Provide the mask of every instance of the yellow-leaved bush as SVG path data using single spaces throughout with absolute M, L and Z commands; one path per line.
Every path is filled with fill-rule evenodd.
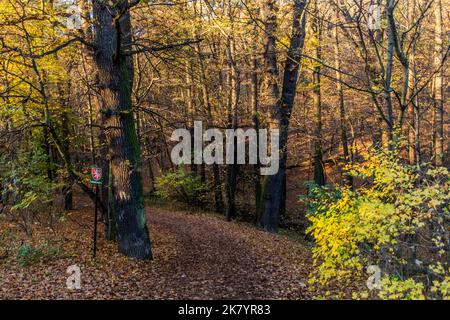
M 351 165 L 346 168 L 347 174 L 352 175 L 359 186 L 352 190 L 347 187 L 319 187 L 312 184 L 308 195 L 304 199 L 308 206 L 308 218 L 311 224 L 307 232 L 313 237 L 315 244 L 313 251 L 314 267 L 310 279 L 313 288 L 329 288 L 325 292 L 336 297 L 396 299 L 450 299 L 449 240 L 449 217 L 450 192 L 449 172 L 443 167 L 435 168 L 430 165 L 411 166 L 401 163 L 395 151 L 387 154 L 372 149 L 362 164 Z M 369 266 L 379 271 L 378 274 L 367 273 Z

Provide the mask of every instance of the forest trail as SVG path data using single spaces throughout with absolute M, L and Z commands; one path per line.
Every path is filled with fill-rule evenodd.
M 131 260 L 117 253 L 116 244 L 104 240 L 102 227 L 99 232 L 98 257 L 94 260 L 91 255 L 93 214 L 91 202 L 82 196 L 76 195 L 77 209 L 66 214 L 66 219 L 58 224 L 55 234 L 50 236 L 47 228 L 34 230 L 33 244 L 49 243 L 62 249 L 64 254 L 60 257 L 27 266 L 21 266 L 16 259 L 17 251 L 11 250 L 8 259 L 0 259 L 0 298 L 69 299 L 264 299 L 305 299 L 310 297 L 307 287 L 307 277 L 310 270 L 310 250 L 299 242 L 284 236 L 265 233 L 249 225 L 226 221 L 222 217 L 210 214 L 181 212 L 151 206 L 146 209 L 153 248 L 154 260 L 149 262 Z M 68 290 L 66 286 L 67 269 L 72 264 L 81 268 L 81 290 Z
M 167 250 L 172 250 L 172 254 L 163 267 L 173 271 L 173 277 L 168 280 L 166 287 L 176 291 L 184 297 L 211 298 L 231 298 L 242 299 L 261 298 L 270 299 L 285 298 L 298 299 L 307 297 L 306 287 L 309 268 L 309 250 L 302 245 L 283 236 L 265 233 L 252 227 L 237 223 L 230 223 L 219 217 L 203 214 L 189 214 L 178 212 L 171 212 L 157 208 L 149 208 L 148 215 L 156 263 Z

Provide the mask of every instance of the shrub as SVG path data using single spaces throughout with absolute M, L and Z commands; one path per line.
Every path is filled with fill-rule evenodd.
M 211 188 L 209 184 L 202 182 L 199 177 L 191 173 L 186 172 L 183 168 L 179 168 L 178 170 L 170 171 L 159 176 L 156 180 L 156 195 L 166 200 L 172 200 L 194 205 L 202 205 L 209 201 Z
M 310 277 L 310 282 L 318 286 L 338 284 L 339 288 L 348 287 L 350 292 L 340 292 L 341 296 L 351 295 L 358 298 L 374 297 L 395 299 L 450 298 L 449 239 L 449 221 L 450 187 L 449 172 L 444 168 L 434 168 L 426 164 L 417 167 L 402 164 L 395 153 L 385 154 L 379 151 L 372 151 L 363 164 L 348 166 L 348 173 L 365 181 L 361 187 L 353 191 L 346 187 L 322 188 L 311 186 L 311 191 L 305 200 L 309 206 L 308 218 L 311 224 L 307 232 L 314 238 L 315 244 L 313 255 L 315 270 Z M 368 266 L 376 265 L 381 272 L 376 289 L 368 291 L 365 283 L 369 276 L 366 272 Z M 354 289 L 354 283 L 357 279 L 361 289 Z
M 26 266 L 42 262 L 60 256 L 60 249 L 47 245 L 39 247 L 35 247 L 29 244 L 24 244 L 19 247 L 18 251 L 17 256 L 19 262 L 22 266 Z
M 32 226 L 38 216 L 43 216 L 44 213 L 51 212 L 51 205 L 55 190 L 61 187 L 59 183 L 52 183 L 47 176 L 47 157 L 41 149 L 36 148 L 31 155 L 25 152 L 20 152 L 17 156 L 16 161 L 10 161 L 0 158 L 0 189 L 3 206 L 8 208 L 6 212 L 11 220 L 17 223 L 23 228 L 26 233 L 30 235 Z

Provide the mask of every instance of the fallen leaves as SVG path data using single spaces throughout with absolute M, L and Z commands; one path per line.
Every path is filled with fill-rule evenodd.
M 92 238 L 92 214 L 89 201 L 81 197 L 77 197 L 76 202 L 80 209 L 69 213 L 66 219 L 57 225 L 54 233 L 36 231 L 32 241 L 40 241 L 44 238 L 60 248 L 65 254 L 48 262 L 25 267 L 20 266 L 12 253 L 0 261 L 0 298 L 5 299 L 222 299 L 300 299 L 311 298 L 306 286 L 310 265 L 310 253 L 307 247 L 284 236 L 269 234 L 247 225 L 227 222 L 219 217 L 202 214 L 190 214 L 182 212 L 173 212 L 157 208 L 148 208 L 148 219 L 154 254 L 154 260 L 149 262 L 131 260 L 117 253 L 116 245 L 105 240 L 102 234 L 99 235 L 98 255 L 95 260 L 91 257 Z M 81 270 L 81 290 L 66 289 L 67 268 L 72 265 L 78 265 Z

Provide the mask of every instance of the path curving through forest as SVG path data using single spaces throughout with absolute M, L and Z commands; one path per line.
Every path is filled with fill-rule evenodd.
M 291 240 L 284 236 L 265 233 L 250 226 L 237 223 L 230 223 L 219 217 L 203 214 L 190 214 L 153 208 L 148 217 L 153 241 L 155 260 L 160 267 L 173 270 L 173 277 L 167 279 L 167 288 L 176 291 L 184 298 L 217 299 L 223 298 L 246 299 L 258 298 L 273 299 L 283 298 L 300 299 L 309 297 L 306 288 L 310 260 L 309 250 L 298 242 Z M 173 252 L 167 260 L 167 264 L 161 265 L 157 262 L 167 249 Z
M 91 202 L 82 196 L 77 196 L 77 210 L 69 212 L 64 220 L 58 224 L 53 234 L 46 229 L 35 229 L 33 242 L 36 246 L 44 242 L 61 248 L 64 253 L 59 257 L 22 267 L 17 260 L 17 253 L 12 248 L 7 258 L 0 259 L 0 298 L 37 299 L 283 299 L 306 299 L 310 297 L 307 287 L 307 277 L 310 270 L 310 250 L 304 245 L 285 236 L 266 233 L 250 225 L 226 221 L 223 217 L 209 214 L 181 212 L 155 207 L 147 207 L 149 226 L 153 248 L 154 261 L 146 262 L 129 259 L 117 253 L 116 244 L 106 241 L 100 233 L 97 258 L 93 259 L 91 254 L 92 242 L 92 225 L 93 219 Z M 81 268 L 81 289 L 69 290 L 66 285 L 68 276 L 67 268 L 73 264 Z

